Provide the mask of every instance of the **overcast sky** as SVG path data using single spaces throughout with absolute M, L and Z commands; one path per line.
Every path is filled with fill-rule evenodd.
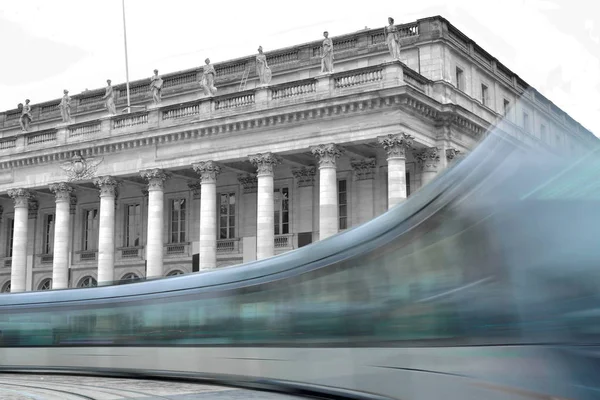
M 600 136 L 600 0 L 433 0 L 325 1 L 321 0 L 275 1 L 125 0 L 126 8 L 130 80 L 149 77 L 155 68 L 166 73 L 203 65 L 203 59 L 209 56 L 214 63 L 255 53 L 260 44 L 266 51 L 320 39 L 325 28 L 333 36 L 362 29 L 383 27 L 391 15 L 397 23 L 407 23 L 427 16 L 441 15 L 587 128 Z M 34 103 L 60 98 L 65 87 L 73 95 L 85 90 L 103 87 L 108 77 L 115 83 L 125 82 L 125 71 L 121 0 L 0 0 L 0 110 L 13 109 L 27 97 Z

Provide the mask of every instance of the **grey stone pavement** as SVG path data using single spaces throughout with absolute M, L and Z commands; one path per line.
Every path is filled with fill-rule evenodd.
M 185 400 L 200 399 L 235 400 L 240 399 L 263 400 L 285 400 L 300 399 L 297 397 L 288 395 L 203 384 L 183 383 L 168 381 L 126 379 L 122 378 L 109 378 L 78 376 L 30 374 L 0 374 L 0 400 L 80 400 L 84 399 L 105 400 Z

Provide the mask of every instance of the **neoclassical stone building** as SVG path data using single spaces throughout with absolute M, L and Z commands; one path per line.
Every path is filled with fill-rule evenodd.
M 136 277 L 157 277 L 222 267 L 262 258 L 301 247 L 373 218 L 426 184 L 458 154 L 468 154 L 490 127 L 503 119 L 502 131 L 532 146 L 540 146 L 558 154 L 583 153 L 597 144 L 597 138 L 440 16 L 397 26 L 401 39 L 401 60 L 391 59 L 383 28 L 356 32 L 332 38 L 336 64 L 333 73 L 321 73 L 321 40 L 265 53 L 273 79 L 262 86 L 256 73 L 256 55 L 215 64 L 217 93 L 204 92 L 200 86 L 202 68 L 162 75 L 162 101 L 155 106 L 148 79 L 131 83 L 132 113 L 122 113 L 126 103 L 125 84 L 113 86 L 117 115 L 108 115 L 104 101 L 105 88 L 71 96 L 71 122 L 63 124 L 58 100 L 32 104 L 30 129 L 21 131 L 19 109 L 0 113 L 0 204 L 2 208 L 0 227 L 0 291 L 17 291 L 86 286 Z

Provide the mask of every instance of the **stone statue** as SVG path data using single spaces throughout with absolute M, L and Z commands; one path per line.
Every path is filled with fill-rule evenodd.
M 272 76 L 271 70 L 267 63 L 267 59 L 263 52 L 262 46 L 259 46 L 258 51 L 259 54 L 256 57 L 256 71 L 260 81 L 260 85 L 267 85 L 270 83 Z
M 159 104 L 161 101 L 161 93 L 163 84 L 163 80 L 162 79 L 158 74 L 158 70 L 156 68 L 154 71 L 154 76 L 151 77 L 151 80 L 150 89 L 152 93 L 154 104 Z
M 323 34 L 324 38 L 322 47 L 321 66 L 321 73 L 333 73 L 333 62 L 334 58 L 333 49 L 333 41 L 328 37 L 328 33 L 326 30 Z
M 394 19 L 391 17 L 389 17 L 388 20 L 389 25 L 385 29 L 384 27 L 384 32 L 386 36 L 386 42 L 388 46 L 389 51 L 391 55 L 394 60 L 400 60 L 400 35 L 397 28 L 394 24 Z
M 107 82 L 106 92 L 103 98 L 105 100 L 105 104 L 109 114 L 114 115 L 117 113 L 114 98 L 114 91 L 111 85 L 111 81 L 110 78 Z
M 61 112 L 62 119 L 64 123 L 68 123 L 72 122 L 71 117 L 71 111 L 70 96 L 68 95 L 69 91 L 65 89 L 63 92 L 64 94 L 61 101 L 59 105 L 59 108 Z
M 215 95 L 218 89 L 214 85 L 215 78 L 216 76 L 216 72 L 214 66 L 210 63 L 210 59 L 208 57 L 205 61 L 206 65 L 203 69 L 203 75 L 201 81 L 201 85 L 203 89 L 205 95 Z
M 30 101 L 31 100 L 27 99 L 26 98 L 25 105 L 19 104 L 19 108 L 21 111 L 21 115 L 19 119 L 19 121 L 22 131 L 28 131 L 29 129 L 30 123 L 32 120 L 31 110 L 31 106 L 29 105 Z

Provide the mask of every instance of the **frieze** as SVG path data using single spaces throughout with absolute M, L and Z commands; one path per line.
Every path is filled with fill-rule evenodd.
M 319 163 L 319 167 L 336 167 L 336 159 L 340 157 L 343 153 L 342 149 L 334 143 L 330 143 L 328 144 L 324 144 L 317 146 L 311 148 L 312 154 L 317 158 Z
M 358 181 L 363 180 L 373 179 L 375 171 L 376 165 L 376 161 L 374 158 L 358 160 L 353 160 L 349 163 L 354 171 L 354 179 Z
M 238 175 L 238 180 L 242 186 L 243 188 L 243 192 L 244 194 L 255 193 L 257 192 L 258 182 L 258 178 L 256 175 L 252 174 L 246 174 L 244 175 Z
M 201 183 L 216 183 L 217 176 L 221 171 L 221 167 L 211 160 L 208 161 L 195 163 L 192 166 L 194 170 L 200 177 Z
M 263 175 L 272 175 L 275 166 L 281 163 L 281 159 L 272 153 L 268 152 L 266 153 L 261 153 L 249 156 L 249 161 L 257 168 L 257 172 L 258 176 Z
M 295 178 L 297 182 L 297 187 L 307 187 L 314 186 L 315 177 L 316 173 L 316 167 L 303 167 L 297 168 L 292 170 L 292 173 Z
M 389 134 L 385 136 L 381 136 L 377 138 L 379 143 L 384 149 L 387 152 L 388 158 L 405 158 L 406 154 L 406 150 L 412 148 L 413 144 L 414 137 L 405 133 L 395 134 Z

